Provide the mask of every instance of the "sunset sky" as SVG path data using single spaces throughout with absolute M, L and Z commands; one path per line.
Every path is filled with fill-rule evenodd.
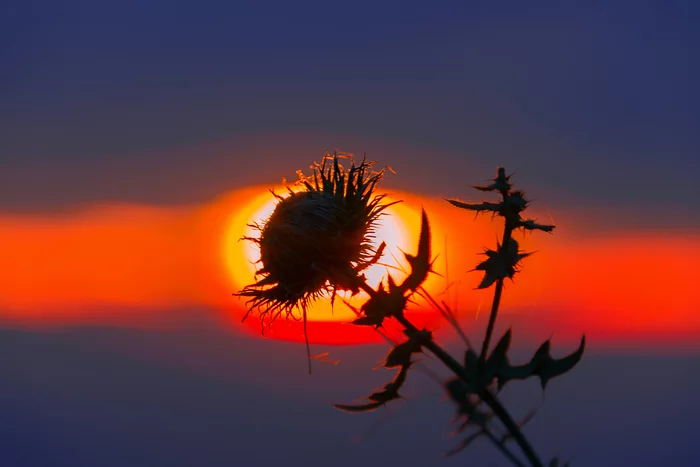
M 538 233 L 517 238 L 525 251 L 535 251 L 513 283 L 507 282 L 498 330 L 513 326 L 518 348 L 526 356 L 547 337 L 561 353 L 572 350 L 583 332 L 588 337 L 591 365 L 564 377 L 553 406 L 586 420 L 576 429 L 566 416 L 554 416 L 534 428 L 536 441 L 571 428 L 582 441 L 560 440 L 562 452 L 578 465 L 698 465 L 700 453 L 682 431 L 699 412 L 688 388 L 699 388 L 700 342 L 700 206 L 696 188 L 700 174 L 699 7 L 691 2 L 630 1 L 608 2 L 317 2 L 106 2 L 42 0 L 7 4 L 0 14 L 0 331 L 0 354 L 18 356 L 2 362 L 0 373 L 9 374 L 8 396 L 0 399 L 0 417 L 16 421 L 18 429 L 1 447 L 12 456 L 9 466 L 82 465 L 184 465 L 197 452 L 209 449 L 206 466 L 226 465 L 232 454 L 206 443 L 227 443 L 225 434 L 161 433 L 159 443 L 140 445 L 150 428 L 131 432 L 130 425 L 158 426 L 168 404 L 144 415 L 138 404 L 122 394 L 119 384 L 190 385 L 198 403 L 192 423 L 224 427 L 244 447 L 255 436 L 244 428 L 254 422 L 282 437 L 292 431 L 296 413 L 286 412 L 282 421 L 255 422 L 252 407 L 235 427 L 221 423 L 223 394 L 207 407 L 207 393 L 239 387 L 252 404 L 286 406 L 294 393 L 320 423 L 342 424 L 345 418 L 325 415 L 328 399 L 359 397 L 384 381 L 369 372 L 386 350 L 376 333 L 344 324 L 353 316 L 343 305 L 318 304 L 308 331 L 314 351 L 342 355 L 340 366 L 320 364 L 319 386 L 306 376 L 300 324 L 281 323 L 261 339 L 259 322 L 240 323 L 246 305 L 231 295 L 252 280 L 254 253 L 239 238 L 250 233 L 245 225 L 269 215 L 273 189 L 332 150 L 351 152 L 392 168 L 379 187 L 401 202 L 379 231 L 396 256 L 415 250 L 422 206 L 431 220 L 437 273 L 425 287 L 458 311 L 460 324 L 476 342 L 482 338 L 493 291 L 475 291 L 480 275 L 471 271 L 484 247 L 494 247 L 501 225 L 450 206 L 442 197 L 476 201 L 488 198 L 468 185 L 483 183 L 502 164 L 533 202 L 526 214 L 557 226 L 553 235 Z M 636 432 L 609 446 L 592 427 L 610 401 L 628 401 L 615 423 L 626 430 L 642 406 L 654 405 L 656 386 L 632 401 L 610 388 L 575 399 L 579 381 L 625 374 L 631 386 L 643 385 L 646 364 L 665 367 L 668 379 L 685 388 L 676 412 L 655 415 L 676 427 L 677 450 L 629 451 L 650 432 Z M 382 451 L 381 443 L 360 449 L 341 433 L 329 442 L 358 462 L 416 458 L 397 449 L 402 440 L 420 439 L 415 432 L 392 435 L 392 426 L 420 418 L 397 410 L 401 417 L 378 431 L 395 447 Z M 254 463 L 241 453 L 245 465 L 271 465 L 292 455 L 294 465 L 329 465 L 324 453 L 304 464 L 300 432 Z M 449 434 L 448 416 L 438 387 L 425 381 L 418 411 Z M 440 339 L 459 352 L 457 336 L 420 300 L 410 311 L 414 320 L 435 328 Z M 117 460 L 105 442 L 109 437 L 138 445 Z M 91 434 L 96 451 L 81 451 L 78 441 L 95 423 L 111 427 Z M 98 406 L 109 419 L 121 403 L 130 415 L 113 423 L 88 416 Z M 95 370 L 123 375 L 122 383 L 94 386 Z M 192 441 L 178 457 L 166 447 L 180 436 Z M 421 462 L 463 466 L 432 451 Z M 34 439 L 45 439 L 46 458 L 24 447 Z M 275 389 L 272 371 L 284 375 L 291 393 Z M 380 418 L 350 419 L 360 432 Z M 379 266 L 369 274 L 375 282 L 387 271 Z M 480 452 L 485 463 L 492 458 L 485 443 Z M 302 395 L 311 388 L 321 401 Z M 431 402 L 443 408 L 433 417 Z

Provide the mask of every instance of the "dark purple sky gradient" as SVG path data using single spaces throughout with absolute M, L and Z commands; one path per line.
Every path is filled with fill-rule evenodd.
M 404 183 L 431 194 L 453 194 L 462 185 L 488 177 L 498 163 L 518 172 L 522 186 L 536 186 L 541 196 L 555 194 L 562 204 L 631 206 L 633 218 L 652 212 L 673 212 L 669 222 L 697 226 L 700 208 L 692 189 L 700 172 L 700 108 L 697 21 L 699 9 L 694 2 L 537 2 L 537 6 L 516 2 L 351 2 L 223 2 L 219 4 L 170 2 L 60 2 L 46 1 L 7 3 L 0 18 L 0 151 L 0 210 L 45 210 L 108 199 L 163 203 L 200 202 L 244 184 L 277 181 L 318 157 L 325 148 L 367 153 L 398 169 Z M 266 156 L 253 161 L 247 157 L 251 151 Z M 218 143 L 219 152 L 205 150 Z
M 202 327 L 180 332 L 148 332 L 105 328 L 72 329 L 50 333 L 0 331 L 0 369 L 4 385 L 0 397 L 0 448 L 7 467 L 69 466 L 74 467 L 144 467 L 237 466 L 342 467 L 507 465 L 488 443 L 482 440 L 460 455 L 444 461 L 441 456 L 457 442 L 449 437 L 454 407 L 445 400 L 439 386 L 416 369 L 403 392 L 408 399 L 373 414 L 342 414 L 329 405 L 335 402 L 349 403 L 389 381 L 391 372 L 371 369 L 387 350 L 384 346 L 314 348 L 342 360 L 338 366 L 314 363 L 315 375 L 307 376 L 304 345 L 247 338 Z M 505 390 L 504 400 L 519 418 L 535 407 L 540 411 L 525 431 L 544 456 L 563 455 L 577 467 L 651 467 L 700 465 L 695 424 L 700 412 L 696 399 L 700 386 L 698 357 L 600 354 L 592 351 L 572 373 L 551 382 L 544 398 L 535 381 Z M 516 360 L 531 355 L 530 348 L 515 351 Z M 440 373 L 440 368 L 429 361 L 427 365 Z M 566 351 L 555 344 L 555 353 Z

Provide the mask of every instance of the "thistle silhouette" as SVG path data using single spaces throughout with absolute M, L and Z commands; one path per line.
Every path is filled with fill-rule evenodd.
M 487 330 L 479 353 L 465 340 L 467 347 L 462 360 L 458 361 L 438 344 L 429 330 L 417 328 L 404 313 L 413 294 L 423 297 L 460 331 L 450 309 L 432 298 L 422 286 L 433 269 L 430 224 L 425 210 L 421 214 L 421 228 L 416 254 L 403 253 L 410 269 L 404 280 L 399 283 L 390 275 L 374 289 L 367 283 L 363 270 L 381 258 L 385 243 L 373 250 L 369 245 L 374 223 L 389 205 L 382 203 L 384 196 L 373 193 L 384 172 L 372 172 L 372 162 L 353 163 L 346 172 L 338 159 L 349 156 L 326 154 L 322 164 L 314 164 L 312 182 L 301 174 L 298 182 L 302 190 L 281 198 L 273 213 L 261 228 L 262 238 L 256 241 L 261 248 L 261 279 L 235 295 L 248 297 L 249 313 L 257 309 L 262 320 L 269 315 L 273 319 L 284 313 L 289 316 L 299 308 L 305 321 L 307 304 L 323 296 L 334 298 L 337 290 L 347 290 L 353 295 L 363 290 L 369 297 L 356 313 L 355 325 L 381 328 L 386 320 L 394 320 L 402 326 L 406 340 L 393 345 L 384 362 L 383 367 L 399 369 L 394 379 L 367 397 L 367 403 L 354 405 L 336 404 L 337 409 L 350 412 L 365 412 L 374 410 L 401 396 L 400 391 L 414 363 L 413 355 L 427 350 L 440 360 L 455 376 L 443 384 L 449 396 L 457 406 L 458 430 L 465 438 L 448 455 L 461 451 L 477 438 L 485 437 L 516 466 L 545 467 L 521 429 L 533 414 L 517 423 L 498 399 L 498 393 L 511 381 L 538 377 L 544 391 L 550 380 L 571 370 L 581 359 L 585 344 L 584 336 L 577 351 L 559 360 L 551 357 L 549 340 L 542 344 L 528 363 L 512 365 L 508 356 L 513 332 L 509 329 L 489 352 L 505 279 L 512 279 L 519 272 L 521 261 L 532 253 L 523 252 L 512 235 L 517 230 L 552 232 L 555 227 L 520 217 L 529 204 L 523 192 L 514 190 L 503 167 L 498 168 L 497 175 L 489 185 L 473 187 L 481 191 L 501 194 L 501 201 L 472 204 L 453 199 L 446 200 L 458 208 L 502 217 L 505 222 L 502 239 L 494 250 L 485 249 L 486 258 L 473 269 L 484 273 L 478 288 L 483 289 L 496 285 Z M 510 442 L 515 442 L 526 460 L 526 465 L 511 449 Z M 547 463 L 548 467 L 565 467 L 556 458 Z M 498 436 L 497 420 L 506 431 Z

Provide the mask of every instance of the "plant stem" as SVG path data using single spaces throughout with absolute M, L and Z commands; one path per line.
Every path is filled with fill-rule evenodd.
M 486 388 L 478 394 L 482 401 L 487 404 L 504 425 L 530 463 L 532 467 L 545 467 L 530 444 L 521 431 L 519 427 L 495 395 Z M 456 361 L 449 353 L 432 340 L 423 345 L 440 360 L 458 377 L 464 381 L 468 381 L 469 377 L 466 373 L 465 368 Z M 413 334 L 420 332 L 417 327 L 407 319 L 403 313 L 399 315 L 392 315 L 404 328 L 408 333 Z M 375 296 L 378 293 L 364 280 L 360 280 L 357 285 L 371 297 Z
M 487 389 L 483 389 L 478 395 L 493 411 L 495 415 L 499 418 L 513 438 L 517 443 L 532 466 L 533 467 L 544 467 L 534 450 L 520 430 L 520 428 L 494 394 Z M 433 340 L 423 345 L 429 350 L 462 380 L 468 380 L 468 376 L 463 366 L 458 363 L 451 355 L 436 343 Z M 411 334 L 420 332 L 405 316 L 401 315 L 393 317 Z
M 496 286 L 486 333 L 482 346 L 480 357 L 480 364 L 482 368 L 486 361 L 491 338 L 493 333 L 502 294 L 504 279 L 499 279 L 496 284 Z
M 492 409 L 494 413 L 501 421 L 509 432 L 533 467 L 544 467 L 544 465 L 535 452 L 533 448 L 525 437 L 517 424 L 494 394 L 487 389 L 478 394 L 486 404 Z
M 480 365 L 482 368 L 487 359 L 490 343 L 494 329 L 502 295 L 504 284 L 504 277 L 497 281 L 493 300 L 487 329 L 480 356 Z M 513 230 L 515 226 L 514 220 L 507 211 L 504 217 L 505 221 L 501 247 L 507 251 L 508 250 Z M 503 204 L 507 206 L 508 200 L 508 191 L 501 192 L 503 199 Z

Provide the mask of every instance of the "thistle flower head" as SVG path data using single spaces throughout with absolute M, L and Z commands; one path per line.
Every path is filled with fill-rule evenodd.
M 257 282 L 247 286 L 236 295 L 248 298 L 247 305 L 249 309 L 244 318 L 256 310 L 262 321 L 269 324 L 281 315 L 292 316 L 294 311 L 301 309 L 305 313 L 307 306 L 318 297 L 330 295 L 331 299 L 339 289 L 358 293 L 358 276 L 361 271 L 378 260 L 382 250 L 372 245 L 377 220 L 391 203 L 384 203 L 385 195 L 374 192 L 385 171 L 372 171 L 372 163 L 364 160 L 357 166 L 349 155 L 327 154 L 320 163 L 312 164 L 312 175 L 308 177 L 299 172 L 295 190 L 289 187 L 286 196 L 276 195 L 278 202 L 271 216 L 261 225 L 253 225 L 261 231 L 259 238 L 247 238 L 259 245 L 261 266 L 256 273 Z M 340 158 L 350 158 L 350 169 L 345 169 L 340 162 Z

